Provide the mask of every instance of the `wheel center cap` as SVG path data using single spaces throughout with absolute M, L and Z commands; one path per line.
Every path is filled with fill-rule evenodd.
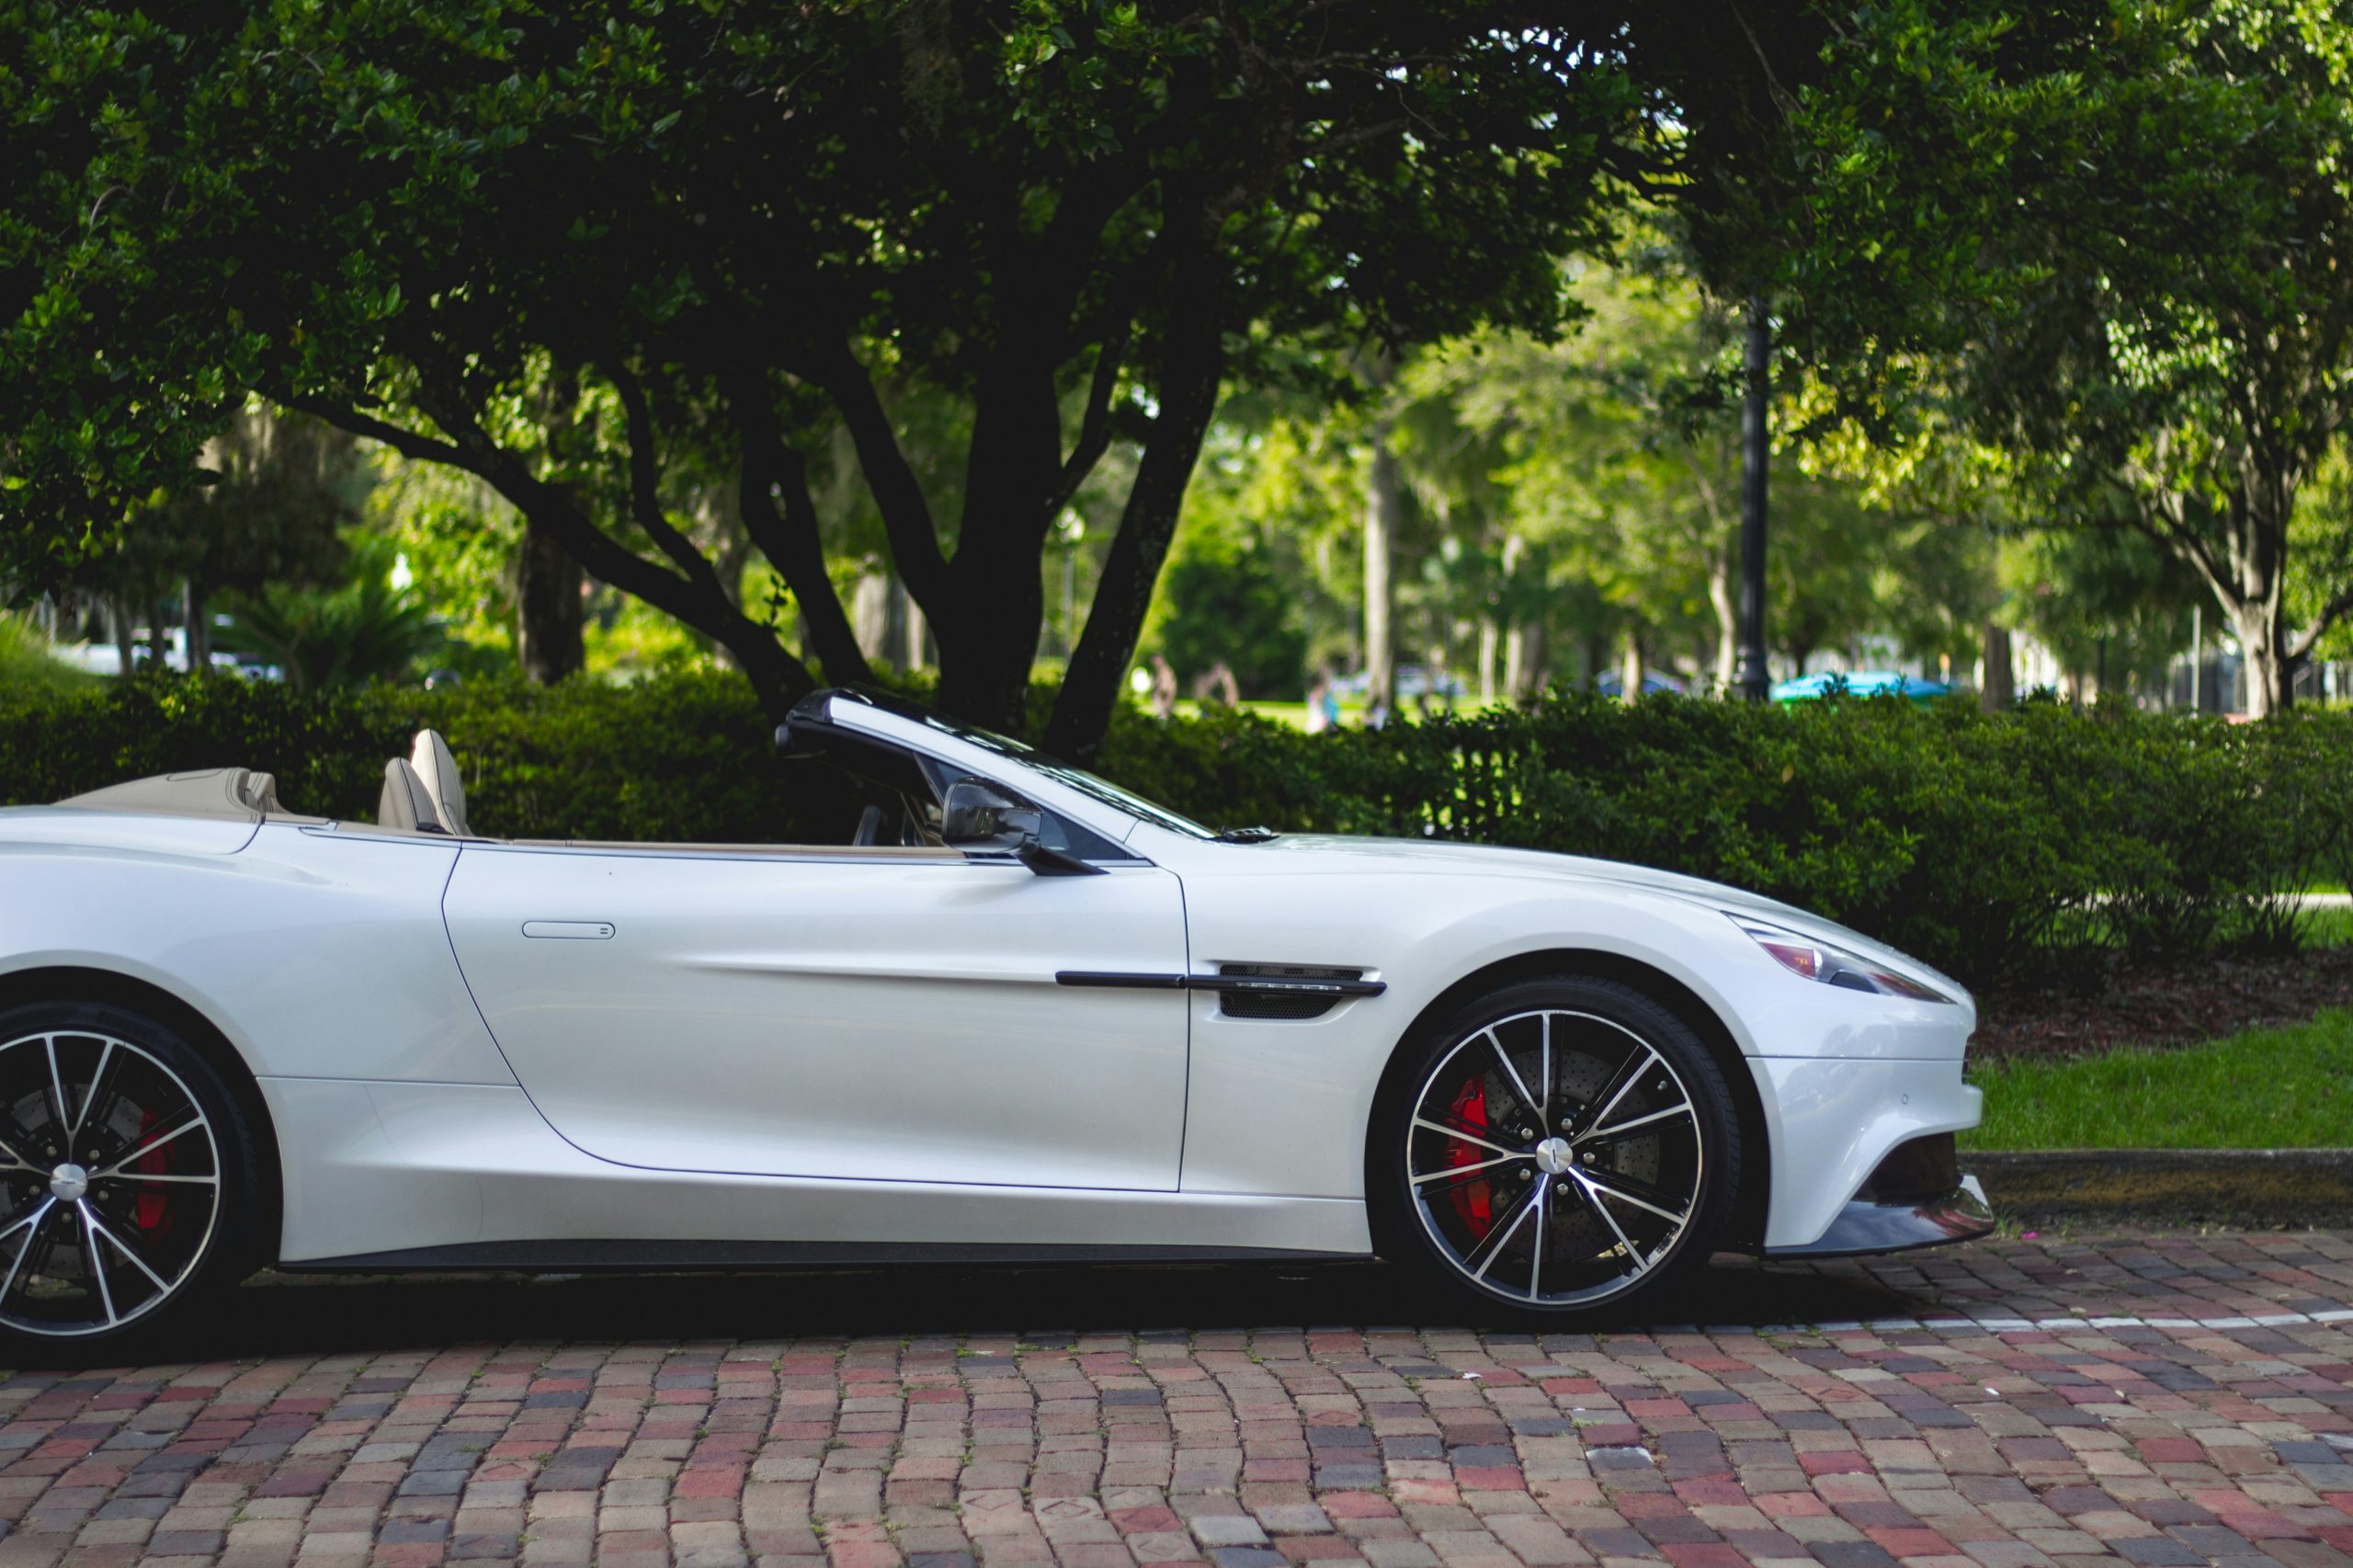
M 1548 1175 L 1560 1175 L 1570 1169 L 1574 1162 L 1570 1145 L 1565 1139 L 1552 1137 L 1541 1141 L 1534 1149 L 1534 1157 L 1539 1168 Z
M 76 1164 L 60 1164 L 52 1172 L 50 1187 L 52 1196 L 61 1202 L 75 1203 L 84 1197 L 89 1186 L 89 1176 L 85 1167 Z

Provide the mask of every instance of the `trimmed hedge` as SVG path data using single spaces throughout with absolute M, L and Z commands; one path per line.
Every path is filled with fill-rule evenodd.
M 2294 937 L 2279 894 L 2353 870 L 2353 715 L 2313 713 L 2257 726 L 2040 704 L 1991 718 L 1961 702 L 1926 708 L 1889 699 L 1761 708 L 1660 697 L 1631 706 L 1560 692 L 1528 709 L 1313 736 L 1239 712 L 1164 723 L 1123 710 L 1107 741 L 1101 770 L 1133 789 L 1212 824 L 1481 840 L 1636 861 L 1749 887 L 1858 926 L 1973 982 L 2037 977 L 2116 958 L 2167 961 Z M 497 835 L 781 843 L 841 834 L 845 798 L 774 757 L 767 726 L 745 683 L 727 674 L 677 674 L 634 686 L 476 687 L 440 692 L 380 687 L 301 696 L 278 685 L 144 679 L 82 692 L 0 690 L 0 801 L 46 801 L 149 773 L 235 763 L 273 771 L 290 809 L 365 820 L 372 814 L 384 761 L 426 723 L 449 736 L 464 768 L 474 829 Z

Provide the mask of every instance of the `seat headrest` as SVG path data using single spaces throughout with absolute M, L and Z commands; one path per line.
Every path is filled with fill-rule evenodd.
M 418 775 L 406 760 L 395 757 L 386 763 L 385 780 L 380 798 L 377 824 L 387 829 L 414 832 L 443 832 L 432 801 Z
M 416 733 L 409 762 L 432 804 L 438 824 L 447 832 L 460 837 L 472 837 L 466 822 L 466 803 L 460 774 L 450 748 L 438 733 L 426 728 Z

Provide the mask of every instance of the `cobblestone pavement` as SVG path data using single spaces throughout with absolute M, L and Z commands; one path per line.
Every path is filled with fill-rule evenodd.
M 2056 1563 L 2323 1568 L 2353 1548 L 2353 1235 L 2290 1234 L 2025 1239 L 1818 1269 L 1720 1263 L 1673 1305 L 1698 1321 L 1536 1337 L 1433 1325 L 1408 1284 L 1385 1268 L 1134 1270 L 260 1285 L 173 1352 L 191 1359 L 138 1369 L 18 1370 L 0 1381 L 0 1564 L 178 1562 L 423 1564 L 496 1558 L 547 1564 L 792 1562 L 801 1568 L 1092 1568 L 1199 1561 L 1228 1568 L 1334 1562 L 1395 1568 L 1605 1565 L 2038 1568 Z

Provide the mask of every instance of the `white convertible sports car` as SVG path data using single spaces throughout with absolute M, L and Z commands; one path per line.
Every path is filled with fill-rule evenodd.
M 470 834 L 455 761 L 431 732 L 390 765 L 375 825 L 290 813 L 266 776 L 235 768 L 142 780 L 0 819 L 0 1330 L 96 1339 L 145 1327 L 263 1266 L 325 1270 L 695 1268 L 915 1260 L 1386 1257 L 1429 1272 L 1474 1312 L 1529 1320 L 1631 1307 L 1722 1245 L 1799 1257 L 1889 1250 L 1983 1233 L 1991 1219 L 1954 1153 L 1980 1103 L 1961 1074 L 1973 1005 L 1934 971 L 1800 910 L 1707 882 L 1603 861 L 1456 844 L 1211 832 L 1079 770 L 892 698 L 838 689 L 807 699 L 779 733 L 786 756 L 851 778 L 867 803 L 840 843 L 784 846 L 503 841 Z

